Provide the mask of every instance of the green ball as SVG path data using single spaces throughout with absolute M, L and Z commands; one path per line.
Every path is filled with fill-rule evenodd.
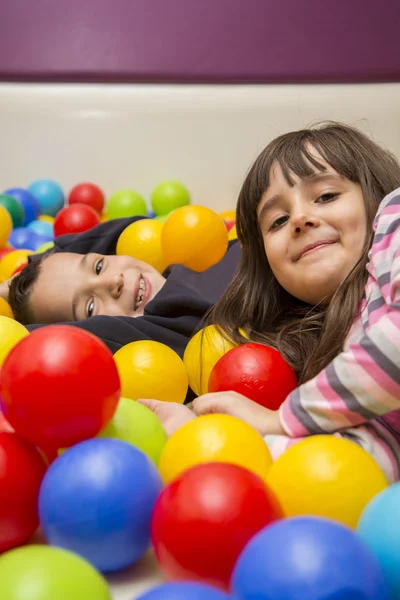
M 54 242 L 50 241 L 52 242 L 47 242 L 41 245 L 35 252 L 35 254 L 39 254 L 43 253 L 52 248 L 55 246 Z
M 22 206 L 14 197 L 4 194 L 0 195 L 0 203 L 9 213 L 12 219 L 13 224 L 13 228 L 22 226 L 25 216 L 24 210 Z
M 90 564 L 71 552 L 57 548 L 42 545 L 31 545 L 12 550 L 0 556 L 0 600 L 111 600 L 111 593 L 105 580 Z
M 147 207 L 144 198 L 136 192 L 131 190 L 120 190 L 111 196 L 108 201 L 106 209 L 107 215 L 109 219 L 137 216 L 147 216 Z
M 159 216 L 166 215 L 175 209 L 176 209 L 189 204 L 191 200 L 189 191 L 183 184 L 177 181 L 167 181 L 159 184 L 153 191 L 151 197 L 151 203 L 153 211 Z
M 154 219 L 160 222 L 165 222 L 168 218 L 170 215 L 174 213 L 176 209 L 175 209 L 171 211 L 171 212 L 164 215 L 156 216 Z
M 159 419 L 150 409 L 134 400 L 125 398 L 121 398 L 113 418 L 99 435 L 99 437 L 115 438 L 129 443 L 135 446 L 141 450 L 157 465 L 162 450 L 167 440 L 167 435 Z

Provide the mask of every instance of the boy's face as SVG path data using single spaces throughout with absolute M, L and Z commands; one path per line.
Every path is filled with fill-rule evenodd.
M 98 315 L 123 316 L 137 317 L 143 315 L 146 304 L 153 299 L 165 283 L 165 278 L 150 265 L 131 257 L 111 255 L 63 253 L 63 252 L 52 254 L 42 262 L 40 272 L 31 292 L 30 301 L 36 323 L 50 323 L 79 320 Z

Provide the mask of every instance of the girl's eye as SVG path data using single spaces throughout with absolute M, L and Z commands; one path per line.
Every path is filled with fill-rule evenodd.
M 86 318 L 90 318 L 93 314 L 94 308 L 94 301 L 92 300 L 88 303 L 86 311 Z
M 338 194 L 340 193 L 335 193 L 331 192 L 333 193 L 325 193 L 318 197 L 317 201 L 321 201 L 322 203 L 326 203 L 331 201 L 340 195 Z
M 102 270 L 103 266 L 104 259 L 101 259 L 97 261 L 95 265 L 95 271 L 98 276 Z
M 271 225 L 269 229 L 270 231 L 274 230 L 278 228 L 284 224 L 288 218 L 287 216 L 284 216 L 277 218 Z

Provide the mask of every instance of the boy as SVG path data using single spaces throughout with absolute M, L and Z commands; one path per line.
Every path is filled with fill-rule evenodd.
M 89 331 L 103 340 L 113 353 L 130 342 L 148 339 L 166 344 L 182 356 L 189 340 L 210 308 L 219 300 L 232 279 L 240 259 L 240 245 L 236 242 L 231 242 L 225 257 L 217 264 L 200 274 L 180 265 L 169 267 L 162 275 L 149 265 L 130 257 L 115 256 L 116 246 L 119 236 L 126 227 L 142 217 L 133 217 L 105 222 L 84 233 L 67 235 L 55 239 L 55 249 L 42 255 L 31 255 L 29 264 L 10 283 L 9 300 L 17 320 L 26 325 L 29 331 L 50 323 L 67 323 Z

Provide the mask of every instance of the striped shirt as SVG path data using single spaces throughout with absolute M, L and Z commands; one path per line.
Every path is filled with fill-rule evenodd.
M 391 482 L 400 479 L 400 187 L 382 201 L 374 221 L 374 239 L 369 253 L 368 274 L 365 296 L 345 342 L 343 350 L 330 364 L 315 377 L 297 388 L 286 399 L 280 409 L 280 419 L 287 436 L 265 436 L 275 455 L 279 454 L 289 445 L 310 434 L 333 433 L 356 441 L 372 454 L 382 467 Z

